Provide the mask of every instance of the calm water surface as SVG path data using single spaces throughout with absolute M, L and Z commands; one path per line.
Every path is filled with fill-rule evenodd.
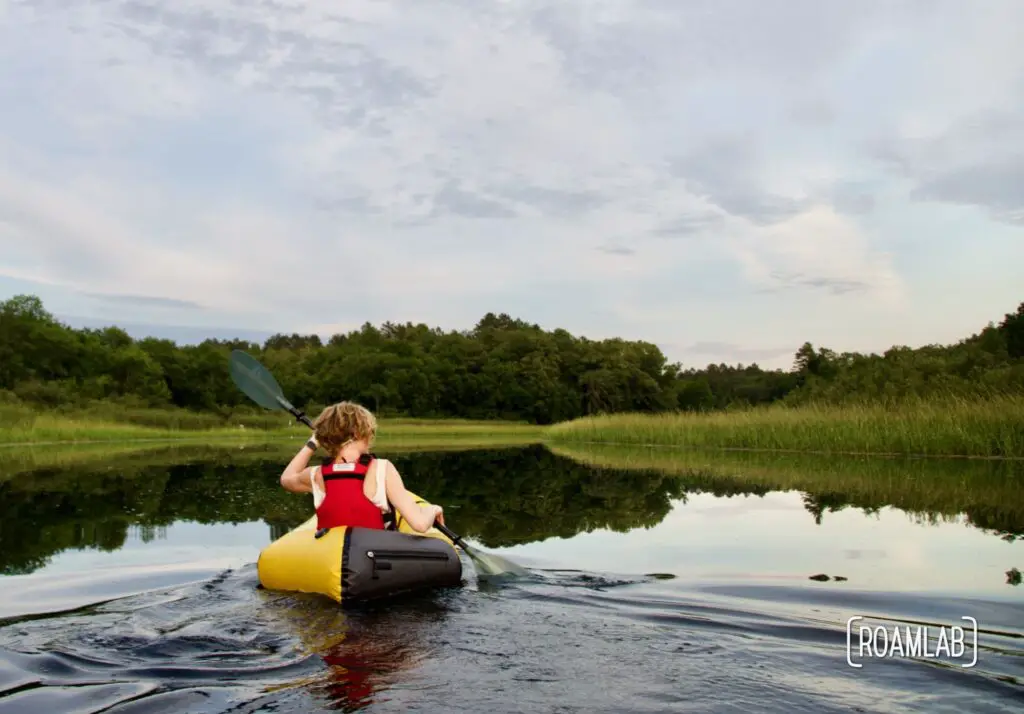
M 456 531 L 533 569 L 529 578 L 497 585 L 478 582 L 468 560 L 465 586 L 344 613 L 327 600 L 259 590 L 254 563 L 261 547 L 310 515 L 311 499 L 282 492 L 275 478 L 292 451 L 290 446 L 133 451 L 8 451 L 0 454 L 0 712 L 518 711 L 787 711 L 1022 711 L 1024 702 L 1024 586 L 1015 583 L 1013 567 L 1024 569 L 1024 465 L 1012 463 L 844 459 L 765 455 L 525 448 L 423 453 L 388 453 L 415 492 L 445 505 L 448 523 Z M 854 615 L 891 630 L 895 624 L 959 625 L 963 616 L 975 617 L 981 630 L 977 665 L 895 657 L 848 666 L 845 622 Z

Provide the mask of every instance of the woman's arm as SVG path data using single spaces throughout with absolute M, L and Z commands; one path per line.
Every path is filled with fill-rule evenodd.
M 410 525 L 418 532 L 423 533 L 429 530 L 436 520 L 443 524 L 443 509 L 437 505 L 419 506 L 404 486 L 403 480 L 394 465 L 388 461 L 387 466 L 385 486 L 388 499 Z
M 296 493 L 310 493 L 312 489 L 310 478 L 310 469 L 306 467 L 315 450 L 315 436 L 302 447 L 285 468 L 280 477 L 280 483 L 286 490 Z

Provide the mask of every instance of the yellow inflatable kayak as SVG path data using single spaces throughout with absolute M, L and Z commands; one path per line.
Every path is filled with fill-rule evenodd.
M 415 531 L 398 513 L 397 530 L 381 530 L 356 527 L 338 527 L 320 533 L 316 530 L 316 515 L 268 545 L 261 552 L 257 562 L 259 583 L 268 590 L 323 594 L 341 604 L 378 599 L 416 590 L 458 586 L 462 580 L 462 565 L 456 545 L 435 527 L 422 534 Z M 417 504 L 428 503 L 414 494 Z

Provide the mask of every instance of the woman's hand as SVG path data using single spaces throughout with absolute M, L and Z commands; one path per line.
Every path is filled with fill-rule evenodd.
M 435 521 L 443 526 L 445 525 L 443 513 L 443 508 L 438 505 L 433 506 L 436 510 Z

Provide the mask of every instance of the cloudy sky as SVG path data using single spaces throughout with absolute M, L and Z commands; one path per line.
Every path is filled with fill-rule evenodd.
M 490 310 L 595 338 L 617 335 L 656 342 L 670 358 L 694 367 L 718 360 L 786 367 L 804 340 L 842 350 L 880 351 L 891 345 L 955 341 L 1014 310 L 1024 294 L 1024 2 L 975 2 L 654 0 L 404 0 L 92 0 L 0 0 L 0 298 L 30 291 L 63 319 L 109 323 L 199 327 L 221 336 L 300 331 L 328 334 L 391 319 L 463 330 Z

